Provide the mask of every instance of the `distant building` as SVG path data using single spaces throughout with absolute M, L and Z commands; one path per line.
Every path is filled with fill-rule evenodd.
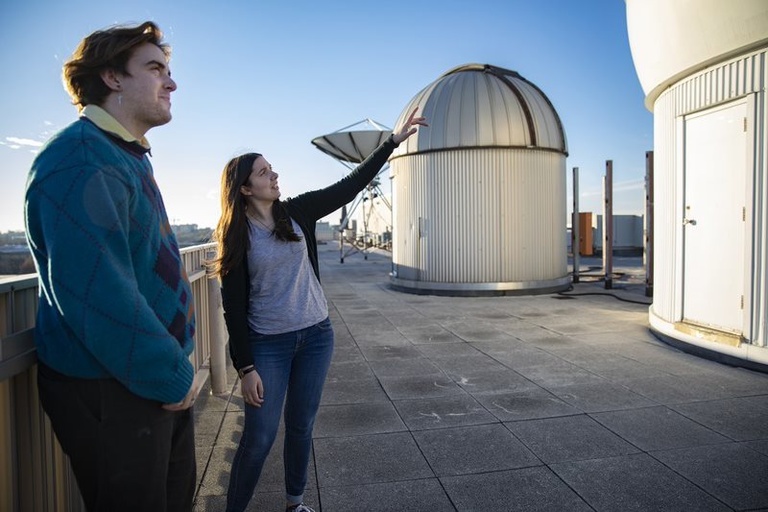
M 316 228 L 315 233 L 318 243 L 326 243 L 330 241 L 334 240 L 334 234 L 333 229 L 329 222 L 316 222 Z
M 619 256 L 642 256 L 644 248 L 644 223 L 643 216 L 637 215 L 613 215 L 612 254 Z M 592 239 L 597 253 L 602 254 L 603 242 L 604 238 L 603 233 L 603 215 L 596 215 L 596 225 Z
M 180 225 L 173 225 L 171 226 L 175 234 L 179 234 L 192 233 L 198 230 L 198 224 L 182 224 Z
M 661 338 L 682 349 L 761 368 L 768 364 L 768 219 L 768 151 L 766 93 L 768 82 L 768 0 L 625 0 L 629 40 L 636 71 L 646 96 L 645 105 L 654 113 L 654 250 L 653 303 L 649 311 L 650 326 Z

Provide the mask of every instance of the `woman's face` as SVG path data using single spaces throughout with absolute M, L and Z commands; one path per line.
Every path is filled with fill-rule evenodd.
M 253 163 L 251 172 L 246 182 L 240 189 L 242 194 L 256 200 L 272 202 L 280 198 L 280 192 L 277 180 L 279 175 L 273 169 L 263 156 L 259 156 Z

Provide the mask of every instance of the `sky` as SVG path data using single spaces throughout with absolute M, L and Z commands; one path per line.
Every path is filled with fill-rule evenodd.
M 172 95 L 172 122 L 148 131 L 154 169 L 171 223 L 215 227 L 220 212 L 218 189 L 222 169 L 229 159 L 248 150 L 263 153 L 278 173 L 283 198 L 328 185 L 347 174 L 348 168 L 311 145 L 311 139 L 369 119 L 391 128 L 406 105 L 421 90 L 452 68 L 469 63 L 489 64 L 516 71 L 545 92 L 561 118 L 568 141 L 567 176 L 569 213 L 572 205 L 572 167 L 579 167 L 579 210 L 602 212 L 602 182 L 607 160 L 613 160 L 614 214 L 642 214 L 644 210 L 645 152 L 653 149 L 653 124 L 633 64 L 627 33 L 624 0 L 390 0 L 381 3 L 362 0 L 306 0 L 146 1 L 116 2 L 28 0 L 15 2 L 2 0 L 0 4 L 0 163 L 0 232 L 24 229 L 23 198 L 27 173 L 38 150 L 53 134 L 78 118 L 61 82 L 61 66 L 86 34 L 116 24 L 156 21 L 173 50 L 170 68 L 179 89 Z M 325 219 L 338 224 L 339 213 Z M 382 189 L 388 193 L 388 179 L 382 179 Z

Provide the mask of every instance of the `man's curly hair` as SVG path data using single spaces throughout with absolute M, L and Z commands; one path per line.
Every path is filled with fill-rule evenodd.
M 89 104 L 102 105 L 104 101 L 111 91 L 101 78 L 102 71 L 110 69 L 126 75 L 126 65 L 136 47 L 145 43 L 156 44 L 170 59 L 171 47 L 162 41 L 163 34 L 155 23 L 148 21 L 136 26 L 117 26 L 94 32 L 82 40 L 69 60 L 65 62 L 63 69 L 63 82 L 68 93 L 79 111 Z

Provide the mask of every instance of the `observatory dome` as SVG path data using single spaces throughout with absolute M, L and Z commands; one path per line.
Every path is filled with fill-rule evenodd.
M 566 259 L 565 162 L 567 154 L 566 137 L 559 117 L 549 100 L 539 88 L 516 72 L 486 64 L 468 64 L 450 70 L 416 94 L 403 110 L 396 124 L 400 126 L 416 107 L 429 123 L 401 144 L 390 157 L 393 194 L 393 264 L 391 283 L 394 288 L 408 292 L 454 295 L 545 293 L 566 288 L 570 283 Z
M 402 144 L 395 151 L 394 156 L 454 148 L 489 148 L 493 147 L 516 148 L 534 148 L 552 150 L 567 155 L 567 142 L 560 118 L 546 95 L 535 85 L 514 71 L 486 64 L 466 64 L 450 70 L 416 94 L 403 111 L 395 126 L 399 126 L 415 107 L 421 106 L 421 114 L 427 118 L 430 125 L 429 130 L 421 130 Z

